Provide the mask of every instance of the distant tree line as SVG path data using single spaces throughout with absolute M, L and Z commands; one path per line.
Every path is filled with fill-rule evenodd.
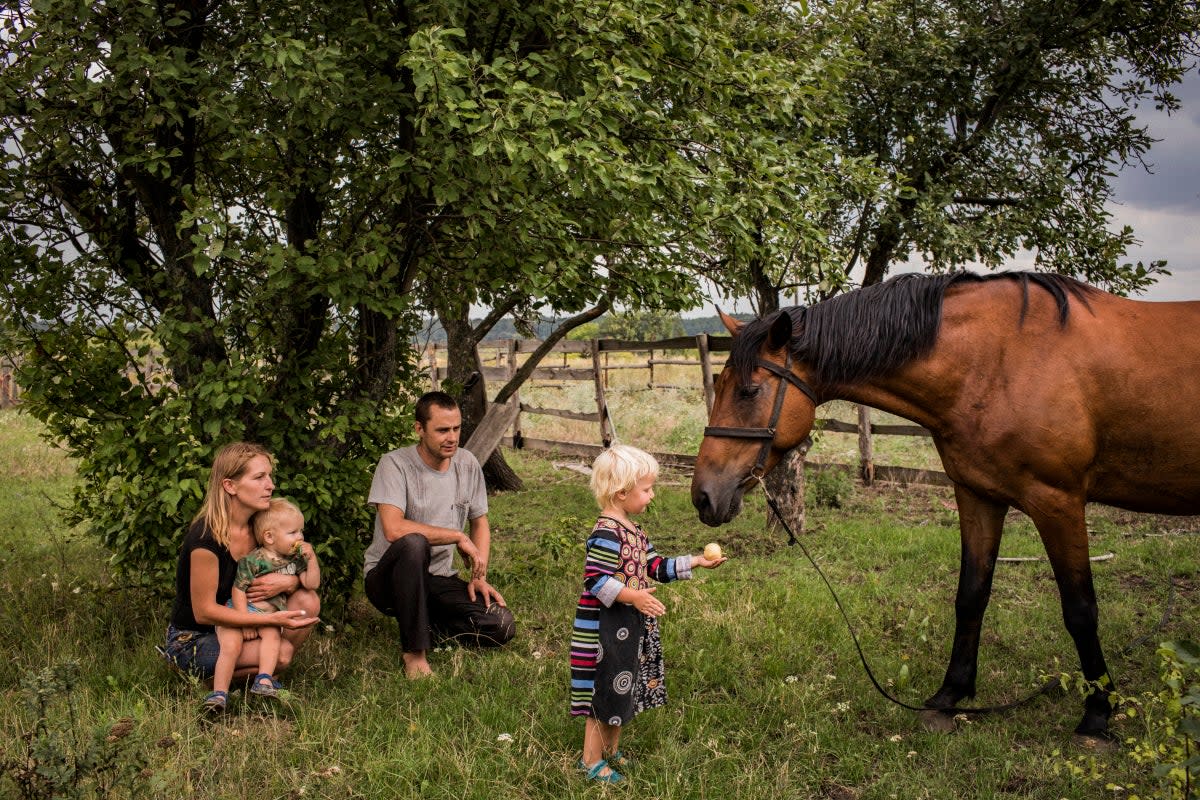
M 637 315 L 605 315 L 595 321 L 576 328 L 569 335 L 570 339 L 614 338 L 636 341 L 650 341 L 681 336 L 694 336 L 704 333 L 715 335 L 728 335 L 718 316 L 687 317 L 677 314 L 641 314 Z M 481 341 L 491 341 L 523 338 L 544 339 L 552 334 L 563 322 L 557 318 L 539 319 L 531 324 L 506 317 L 498 322 Z M 417 337 L 418 342 L 446 343 L 446 332 L 438 322 L 432 321 Z M 730 315 L 743 321 L 751 319 L 753 315 L 737 313 Z M 476 325 L 480 320 L 471 320 Z

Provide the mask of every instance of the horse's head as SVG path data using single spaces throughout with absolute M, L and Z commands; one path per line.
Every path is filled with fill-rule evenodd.
M 760 320 L 744 325 L 721 312 L 721 319 L 736 341 L 729 360 L 716 381 L 714 403 L 696 461 L 692 483 L 692 501 L 702 521 L 713 527 L 729 521 L 741 511 L 743 492 L 777 464 L 783 455 L 806 439 L 814 422 L 817 398 L 791 357 L 792 319 L 787 313 L 780 313 L 772 320 Z M 756 351 L 737 346 L 740 337 L 749 335 L 762 340 Z

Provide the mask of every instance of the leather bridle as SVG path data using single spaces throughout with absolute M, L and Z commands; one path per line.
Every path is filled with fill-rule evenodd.
M 766 428 L 719 426 L 707 426 L 704 430 L 704 436 L 752 439 L 762 439 L 763 443 L 756 462 L 746 481 L 761 480 L 764 473 L 765 463 L 776 435 L 788 382 L 807 396 L 815 406 L 819 404 L 816 393 L 811 386 L 792 372 L 792 355 L 788 349 L 784 366 L 759 358 L 755 364 L 780 378 L 769 423 Z

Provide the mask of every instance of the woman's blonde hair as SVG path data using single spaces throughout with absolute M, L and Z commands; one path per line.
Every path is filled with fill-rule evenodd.
M 215 541 L 223 547 L 228 547 L 230 540 L 230 496 L 225 492 L 222 484 L 225 479 L 235 480 L 243 475 L 250 461 L 259 456 L 265 456 L 273 467 L 274 463 L 272 455 L 260 445 L 243 442 L 235 442 L 224 446 L 218 450 L 211 469 L 205 498 L 192 523 L 202 520 Z
M 265 546 L 265 537 L 268 532 L 279 532 L 286 526 L 289 520 L 298 518 L 300 522 L 300 529 L 303 530 L 304 520 L 303 514 L 295 504 L 288 500 L 280 498 L 271 499 L 269 508 L 254 515 L 253 522 L 253 530 L 256 541 L 259 546 Z
M 592 492 L 601 509 L 607 508 L 618 493 L 631 490 L 638 482 L 648 476 L 658 477 L 659 465 L 652 455 L 640 449 L 627 445 L 613 444 L 601 453 L 593 463 L 590 483 Z

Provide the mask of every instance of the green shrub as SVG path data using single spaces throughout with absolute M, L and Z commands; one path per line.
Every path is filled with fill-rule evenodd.
M 842 470 L 832 468 L 817 470 L 808 474 L 806 480 L 809 496 L 808 502 L 814 506 L 824 508 L 841 508 L 845 499 L 854 492 L 854 483 L 850 476 Z

